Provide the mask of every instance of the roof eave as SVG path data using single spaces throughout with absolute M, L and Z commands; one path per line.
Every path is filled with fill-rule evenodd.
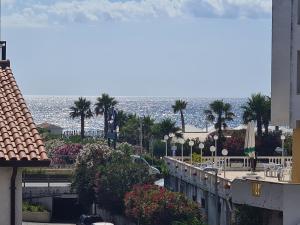
M 0 167 L 49 167 L 50 164 L 50 160 L 4 160 L 6 161 L 2 160 L 4 161 L 0 161 Z

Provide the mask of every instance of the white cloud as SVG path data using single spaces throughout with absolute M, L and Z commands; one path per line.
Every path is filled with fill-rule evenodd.
M 60 24 L 78 22 L 98 22 L 110 20 L 120 21 L 139 20 L 163 17 L 171 18 L 180 17 L 214 17 L 237 18 L 261 18 L 270 17 L 272 5 L 270 0 L 71 0 L 42 1 L 38 4 L 29 1 L 26 3 L 16 0 L 6 0 L 6 4 L 14 4 L 15 7 L 8 7 L 9 11 L 5 18 L 9 26 L 17 25 L 32 26 L 39 26 L 47 24 Z

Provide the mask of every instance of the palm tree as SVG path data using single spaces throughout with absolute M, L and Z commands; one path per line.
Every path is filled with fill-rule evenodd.
M 98 115 L 103 115 L 104 117 L 104 134 L 105 138 L 107 138 L 108 128 L 108 123 L 109 109 L 117 104 L 117 101 L 112 97 L 111 97 L 107 94 L 103 93 L 102 96 L 97 98 L 97 101 L 95 105 L 95 114 Z
M 122 110 L 118 110 L 116 116 L 116 123 L 119 127 L 120 130 L 124 125 L 125 125 L 129 118 L 129 115 Z
M 176 100 L 174 105 L 172 105 L 172 107 L 174 111 L 174 113 L 180 112 L 181 118 L 182 127 L 182 131 L 185 132 L 185 123 L 183 111 L 186 109 L 188 103 L 182 100 Z
M 165 118 L 167 119 L 164 119 L 159 123 L 154 124 L 152 127 L 152 133 L 156 138 L 163 139 L 165 135 L 170 135 L 168 134 L 172 133 L 176 134 L 177 137 L 181 135 L 181 134 L 177 132 L 180 131 L 180 128 L 176 126 L 176 122 L 169 118 Z
M 70 113 L 70 117 L 74 119 L 75 118 L 80 117 L 81 123 L 81 138 L 84 138 L 84 130 L 85 118 L 90 118 L 94 115 L 93 114 L 90 107 L 91 107 L 91 102 L 89 101 L 85 98 L 80 97 L 77 102 L 76 100 L 74 103 L 74 106 L 70 107 L 71 112 Z
M 214 124 L 219 136 L 219 140 L 221 140 L 222 135 L 223 137 L 222 128 L 224 128 L 224 130 L 227 126 L 227 121 L 231 121 L 234 119 L 235 115 L 232 111 L 231 113 L 232 106 L 228 103 L 224 103 L 223 100 L 216 100 L 209 104 L 209 109 L 205 110 L 204 112 L 206 116 L 207 121 L 214 123 Z
M 144 116 L 142 119 L 142 127 L 143 135 L 144 145 L 147 149 L 148 150 L 149 150 L 150 144 L 150 140 L 152 136 L 152 126 L 153 126 L 155 121 L 149 116 Z
M 262 136 L 262 126 L 264 125 L 266 133 L 267 132 L 269 124 L 271 111 L 271 105 L 270 98 L 261 94 L 262 93 L 257 93 L 259 94 L 252 94 L 250 98 L 249 97 L 246 103 L 242 108 L 244 110 L 243 115 L 243 120 L 245 124 L 252 120 L 257 122 L 257 134 L 258 136 Z
M 264 107 L 264 111 L 262 117 L 262 122 L 264 126 L 265 134 L 266 135 L 268 135 L 268 130 L 270 129 L 268 129 L 271 118 L 271 98 L 268 96 L 264 96 L 266 97 Z

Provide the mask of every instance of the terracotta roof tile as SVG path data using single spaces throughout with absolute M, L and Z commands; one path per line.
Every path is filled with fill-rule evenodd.
M 31 114 L 19 89 L 13 75 L 8 61 L 0 61 L 0 161 L 32 161 L 33 165 L 37 161 L 49 161 L 46 152 L 44 144 L 37 130 L 37 128 L 34 122 Z

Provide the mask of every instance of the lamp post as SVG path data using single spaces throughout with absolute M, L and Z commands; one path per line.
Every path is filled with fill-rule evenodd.
M 228 150 L 227 149 L 223 149 L 222 152 L 223 157 L 224 155 L 224 178 L 226 178 L 226 157 L 228 154 Z
M 201 158 L 201 164 L 202 162 L 202 158 L 203 154 L 204 144 L 201 142 L 199 145 Z
M 286 138 L 284 135 L 280 135 L 282 136 L 280 137 L 282 142 L 282 164 L 284 164 L 284 158 L 283 158 L 285 154 L 284 146 L 284 142 Z
M 178 141 L 179 144 L 181 144 L 181 160 L 183 163 L 183 146 L 185 142 L 186 141 L 182 138 L 179 138 Z
M 215 154 L 215 163 L 217 163 L 217 142 L 219 138 L 218 135 L 214 135 L 213 139 L 215 140 L 215 149 L 216 147 Z
M 190 140 L 189 143 L 190 149 L 191 147 L 190 158 L 190 162 L 192 165 L 192 159 L 193 147 L 195 143 L 193 142 L 195 141 Z
M 168 146 L 166 145 L 168 145 L 168 141 L 169 137 L 170 136 L 166 135 L 165 134 L 164 139 L 166 149 L 165 156 L 167 156 L 167 150 Z
M 210 148 L 212 160 L 215 162 L 213 163 L 216 163 L 214 159 L 213 158 L 214 152 L 216 151 L 216 147 L 215 146 L 211 146 Z

